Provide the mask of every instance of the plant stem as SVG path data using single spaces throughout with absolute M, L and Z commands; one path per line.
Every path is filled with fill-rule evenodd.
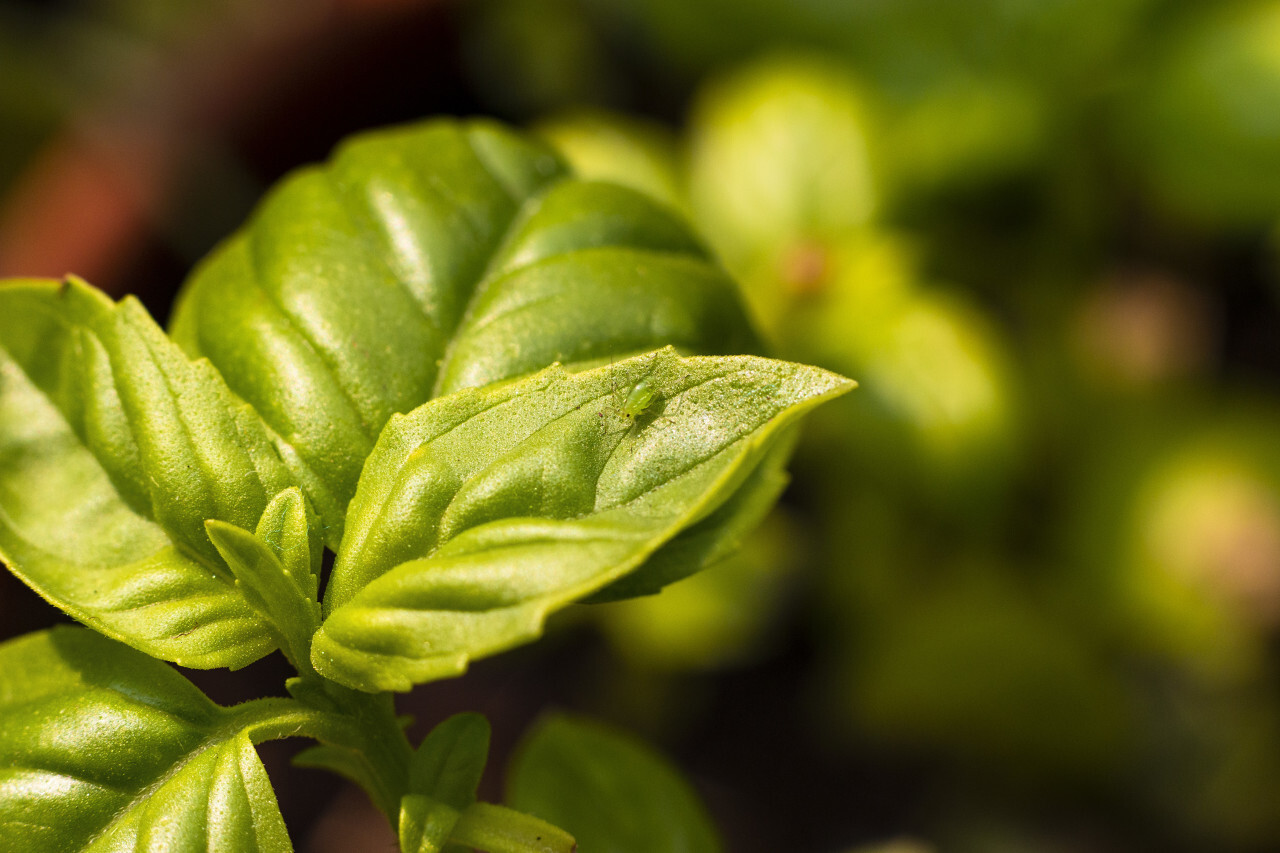
M 361 768 L 360 779 L 377 806 L 394 822 L 398 818 L 399 802 L 408 789 L 408 770 L 412 749 L 395 714 L 391 696 L 387 694 L 364 694 L 326 683 L 324 693 L 333 700 L 333 709 L 319 708 L 292 698 L 268 698 L 249 701 L 230 709 L 229 727 L 246 730 L 254 743 L 292 737 L 312 738 L 324 745 L 345 751 Z

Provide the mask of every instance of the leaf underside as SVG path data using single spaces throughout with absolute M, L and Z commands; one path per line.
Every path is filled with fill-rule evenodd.
M 162 850 L 168 853 L 285 853 L 292 849 L 267 776 L 246 732 L 226 725 L 228 715 L 167 665 L 82 628 L 60 627 L 0 644 L 0 850 L 4 853 L 52 853 Z

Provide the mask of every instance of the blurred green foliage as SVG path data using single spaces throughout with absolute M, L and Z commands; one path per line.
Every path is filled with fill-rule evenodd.
M 1270 131 L 1280 70 L 1268 52 L 1280 4 L 1080 3 L 916 3 L 650 3 L 632 11 L 645 33 L 697 81 L 684 123 L 664 133 L 618 113 L 550 119 L 548 138 L 586 174 L 639 186 L 686 212 L 745 288 L 762 331 L 780 354 L 826 365 L 859 379 L 861 390 L 814 420 L 800 449 L 794 497 L 806 510 L 789 553 L 802 556 L 813 599 L 799 614 L 824 649 L 813 677 L 827 701 L 831 742 L 868 739 L 1007 791 L 1086 792 L 1153 822 L 1139 834 L 1179 849 L 1269 849 L 1280 841 L 1271 791 L 1280 790 L 1274 641 L 1280 618 L 1280 385 L 1274 372 L 1221 383 L 1234 362 L 1221 345 L 1220 320 L 1237 297 L 1217 282 L 1234 271 L 1210 253 L 1250 229 L 1260 267 L 1280 190 L 1270 185 L 1280 142 Z M 713 619 L 652 602 L 600 616 L 629 658 L 681 672 L 726 657 Z M 969 830 L 940 817 L 932 830 L 947 849 L 978 849 L 1004 831 Z M 996 845 L 1001 849 L 1053 849 L 1052 832 Z M 1009 804 L 995 809 L 1011 835 L 1025 816 Z M 941 798 L 957 804 L 972 796 L 961 786 Z M 778 545 L 748 544 L 755 561 Z
M 1134 71 L 1135 85 L 1116 106 L 1118 134 L 1131 164 L 1141 172 L 1150 189 L 1186 217 L 1242 226 L 1270 222 L 1280 213 L 1280 66 L 1280 6 L 1269 2 L 1196 4 L 1168 25 L 1168 32 L 1149 49 L 1150 57 Z

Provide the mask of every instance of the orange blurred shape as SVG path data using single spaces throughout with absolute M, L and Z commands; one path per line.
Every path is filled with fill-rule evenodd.
M 0 276 L 61 277 L 71 272 L 93 282 L 113 282 L 147 241 L 150 223 L 155 222 L 169 173 L 163 148 L 135 138 L 126 155 L 124 146 L 98 143 L 75 134 L 67 134 L 51 143 L 35 158 L 0 209 Z

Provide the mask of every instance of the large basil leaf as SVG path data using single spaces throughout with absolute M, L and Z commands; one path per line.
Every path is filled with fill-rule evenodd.
M 519 381 L 452 394 L 391 420 L 366 465 L 325 597 L 326 619 L 313 640 L 312 661 L 321 675 L 362 690 L 405 690 L 417 683 L 460 673 L 471 659 L 536 638 L 548 614 L 634 571 L 663 546 L 724 507 L 749 483 L 799 416 L 822 401 L 848 390 L 853 384 L 821 369 L 747 356 L 679 358 L 671 348 L 574 375 L 557 366 Z
M 248 406 L 234 398 L 208 362 L 187 360 L 134 300 L 117 304 L 80 282 L 24 281 L 0 287 L 0 556 L 19 577 L 52 603 L 84 623 L 155 656 L 193 667 L 242 666 L 275 648 L 267 627 L 234 587 L 232 574 L 205 532 L 208 518 L 253 530 L 270 499 L 293 482 L 270 433 Z
M 731 282 L 707 257 L 677 216 L 631 189 L 572 179 L 550 149 L 491 123 L 438 120 L 359 136 L 340 147 L 330 163 L 296 172 L 266 199 L 249 223 L 196 271 L 181 296 L 172 325 L 174 337 L 190 354 L 206 356 L 297 455 L 287 455 L 325 526 L 325 541 L 336 550 L 362 465 L 388 419 L 442 394 L 530 373 L 556 362 L 608 361 L 670 344 L 687 351 L 712 354 L 755 351 L 757 345 Z
M 231 712 L 215 705 L 170 667 L 83 628 L 59 627 L 0 644 L 0 851 L 22 853 L 140 850 L 168 852 L 283 853 L 291 848 L 271 787 L 245 728 L 235 725 Z
M 692 788 L 668 762 L 641 742 L 592 722 L 558 715 L 543 719 L 521 746 L 508 772 L 508 801 L 512 807 L 547 820 L 573 834 L 584 853 L 718 853 L 722 848 L 716 831 Z

